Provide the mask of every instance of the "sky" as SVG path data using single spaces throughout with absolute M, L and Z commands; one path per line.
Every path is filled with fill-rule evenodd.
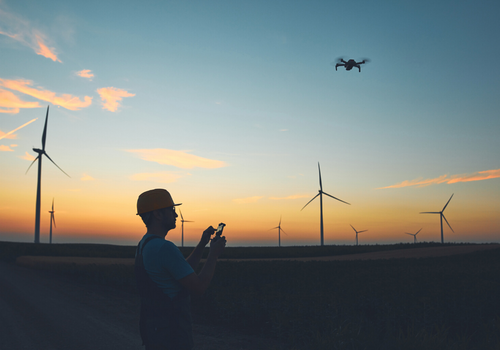
M 439 216 L 419 212 L 439 212 L 454 194 L 444 213 L 453 230 L 444 224 L 444 242 L 500 242 L 500 80 L 499 3 L 494 1 L 362 1 L 352 2 L 312 1 L 72 1 L 0 0 L 0 241 L 34 242 L 37 167 L 33 148 L 40 148 L 46 113 L 49 108 L 45 151 L 67 176 L 44 156 L 42 164 L 41 243 L 48 243 L 52 200 L 55 211 L 54 243 L 100 243 L 126 245 L 136 244 L 146 230 L 136 211 L 137 195 L 152 188 L 167 188 L 185 219 L 184 245 L 195 245 L 206 227 L 224 222 L 228 246 L 278 246 L 278 225 L 281 221 L 281 246 L 320 245 L 320 210 L 319 197 L 303 208 L 319 191 L 319 164 L 324 192 L 351 205 L 323 196 L 324 244 L 355 245 L 355 229 L 359 231 L 359 244 L 411 243 L 418 230 L 417 241 L 440 242 Z M 371 61 L 350 71 L 335 67 L 338 58 Z M 182 225 L 179 216 L 176 227 L 166 238 L 181 245 Z

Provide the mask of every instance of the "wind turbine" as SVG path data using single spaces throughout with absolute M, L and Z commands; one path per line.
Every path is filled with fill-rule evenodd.
M 55 214 L 54 207 L 54 200 L 53 198 L 52 206 L 52 210 L 48 212 L 51 214 L 50 219 L 50 234 L 49 242 L 51 245 L 52 241 L 52 224 L 53 222 L 55 228 L 56 226 L 55 219 L 54 212 Z
M 422 212 L 419 214 L 438 214 L 440 215 L 441 233 L 441 243 L 444 243 L 443 228 L 443 217 L 446 222 L 453 233 L 454 231 L 451 226 L 448 222 L 443 213 L 447 206 L 451 200 L 454 194 L 452 194 L 452 195 L 446 204 L 440 212 Z
M 276 227 L 270 229 L 270 230 L 277 229 L 278 229 L 279 247 L 281 246 L 280 243 L 280 239 L 281 231 L 286 234 L 286 233 L 281 227 L 281 215 L 280 218 L 279 225 Z
M 47 107 L 46 118 L 44 128 L 42 136 L 42 150 L 34 148 L 33 149 L 34 152 L 38 153 L 38 155 L 28 168 L 27 173 L 33 164 L 38 160 L 38 170 L 37 185 L 36 208 L 35 229 L 34 240 L 35 244 L 40 242 L 40 212 L 41 190 L 41 178 L 42 158 L 43 154 L 58 168 L 66 175 L 69 177 L 71 177 L 61 169 L 49 156 L 45 151 L 46 136 L 49 107 Z
M 351 225 L 350 225 L 356 233 L 356 247 L 358 244 L 358 233 L 366 232 L 367 230 L 358 231 Z
M 320 200 L 320 238 L 321 246 L 325 245 L 324 244 L 324 235 L 323 216 L 323 200 L 322 198 L 323 194 L 346 204 L 350 205 L 350 204 L 327 193 L 322 190 L 322 184 L 320 166 L 319 162 L 318 161 L 319 180 L 320 188 L 317 194 L 300 210 L 302 210 L 317 197 L 319 196 Z
M 417 237 L 416 239 L 417 234 L 421 231 L 422 228 L 415 233 L 415 234 L 405 232 L 407 233 L 405 234 L 412 235 L 414 238 L 414 243 L 417 243 Z
M 181 245 L 183 248 L 184 244 L 184 234 L 183 230 L 184 226 L 184 222 L 195 222 L 193 221 L 188 221 L 183 219 L 182 213 L 179 208 L 179 210 L 181 218 L 181 224 L 182 222 L 181 228 L 182 226 L 182 232 Z

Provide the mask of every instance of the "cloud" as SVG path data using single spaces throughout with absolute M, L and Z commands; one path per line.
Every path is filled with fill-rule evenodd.
M 141 173 L 135 174 L 130 177 L 131 180 L 138 181 L 148 181 L 160 183 L 171 183 L 175 182 L 183 176 L 179 174 L 168 172 L 157 172 L 155 173 Z
M 30 161 L 33 161 L 37 158 L 31 155 L 27 152 L 26 151 L 24 156 L 20 156 L 20 158 Z
M 11 139 L 15 139 L 16 137 L 15 133 L 14 135 L 13 133 L 20 129 L 37 120 L 39 118 L 35 118 L 28 122 L 13 130 L 7 133 L 2 133 L 4 132 L 0 131 L 0 140 L 4 138 Z
M 37 54 L 61 63 L 63 62 L 57 57 L 54 48 L 50 48 L 45 44 L 45 40 L 44 36 L 40 33 L 36 32 L 34 32 L 34 36 L 36 40 L 36 44 L 34 48 L 34 49 Z
M 47 37 L 40 30 L 33 28 L 28 21 L 0 9 L 0 35 L 4 35 L 32 49 L 37 54 L 58 62 L 62 62 L 57 56 L 55 49 L 49 46 Z
M 14 150 L 12 149 L 8 146 L 4 145 L 0 145 L 0 151 L 8 151 L 12 152 Z M 12 144 L 11 146 L 13 146 Z
M 491 170 L 481 171 L 469 174 L 451 175 L 452 176 L 443 175 L 433 179 L 428 179 L 424 180 L 420 178 L 413 180 L 406 180 L 400 183 L 390 186 L 379 188 L 378 189 L 398 188 L 414 186 L 423 187 L 431 185 L 444 183 L 451 184 L 461 182 L 465 182 L 478 181 L 492 179 L 496 178 L 500 178 L 500 169 Z
M 227 166 L 226 162 L 204 158 L 187 153 L 190 151 L 181 151 L 165 149 L 157 149 L 148 149 L 126 150 L 129 152 L 137 154 L 143 160 L 155 162 L 160 164 L 169 165 L 184 169 L 191 169 L 196 167 L 213 169 L 214 168 L 219 168 Z
M 95 180 L 94 178 L 89 175 L 85 173 L 84 173 L 81 178 L 80 180 L 83 181 L 91 181 Z
M 88 70 L 83 70 L 76 72 L 76 75 L 81 76 L 79 77 L 87 78 L 91 80 L 94 76 L 94 75 L 91 71 L 91 70 L 86 69 Z
M 20 112 L 20 108 L 38 108 L 43 107 L 37 102 L 29 102 L 23 101 L 17 96 L 13 93 L 9 91 L 0 88 L 0 113 L 16 114 Z
M 103 109 L 106 109 L 112 112 L 116 111 L 120 105 L 119 101 L 121 101 L 123 97 L 132 97 L 136 94 L 130 93 L 125 90 L 113 87 L 104 87 L 106 88 L 101 88 L 97 90 L 103 102 Z
M 20 92 L 38 99 L 52 103 L 73 111 L 90 106 L 92 102 L 92 97 L 85 96 L 83 102 L 79 98 L 69 94 L 64 94 L 58 95 L 54 92 L 40 88 L 32 88 L 33 83 L 32 81 L 20 79 L 16 80 L 9 80 L 0 78 L 0 86 L 11 90 Z
M 262 196 L 255 196 L 251 197 L 238 199 L 233 199 L 233 202 L 240 204 L 254 203 L 264 197 Z
M 271 197 L 268 199 L 275 200 L 291 200 L 304 198 L 308 198 L 311 196 L 309 195 L 289 195 L 291 196 L 283 197 Z

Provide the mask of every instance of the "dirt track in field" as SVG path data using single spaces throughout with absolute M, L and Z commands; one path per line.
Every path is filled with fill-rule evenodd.
M 500 244 L 489 244 L 487 245 L 463 245 L 439 247 L 419 248 L 413 248 L 366 253 L 333 256 L 317 257 L 292 258 L 288 259 L 258 259 L 261 260 L 283 260 L 306 261 L 341 261 L 364 260 L 392 259 L 409 258 L 417 258 L 440 257 L 470 253 L 492 249 L 496 249 L 500 248 Z M 239 260 L 231 259 L 221 259 L 222 261 L 226 260 L 233 261 L 244 261 L 243 259 Z
M 362 260 L 392 259 L 409 258 L 417 258 L 440 257 L 470 253 L 487 250 L 500 248 L 500 244 L 476 244 L 474 245 L 460 245 L 439 247 L 419 248 L 412 248 L 364 253 L 333 256 L 293 258 L 277 258 L 255 259 L 220 259 L 220 261 L 269 261 L 282 260 L 305 261 L 339 261 Z M 134 265 L 134 259 L 116 258 L 96 258 L 74 257 L 50 257 L 28 256 L 22 256 L 17 259 L 17 264 L 22 266 L 31 267 L 38 264 L 57 264 L 64 263 L 82 265 L 94 264 L 101 265 L 119 264 Z

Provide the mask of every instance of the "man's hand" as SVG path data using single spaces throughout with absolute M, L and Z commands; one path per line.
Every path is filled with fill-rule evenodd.
M 200 242 L 203 246 L 206 246 L 210 241 L 211 236 L 215 233 L 216 230 L 211 226 L 209 226 L 203 233 Z
M 209 255 L 213 255 L 217 259 L 223 252 L 225 248 L 226 244 L 226 240 L 225 236 L 222 236 L 216 240 L 212 239 L 210 243 L 210 248 Z

